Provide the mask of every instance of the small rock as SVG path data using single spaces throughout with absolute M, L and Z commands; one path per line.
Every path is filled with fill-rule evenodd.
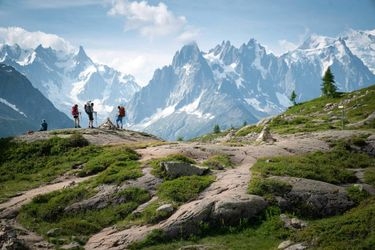
M 290 240 L 287 240 L 282 242 L 278 245 L 277 249 L 284 249 L 292 245 L 293 244 L 295 243 Z
M 285 250 L 302 250 L 307 249 L 307 246 L 304 245 L 304 243 L 297 243 L 295 244 L 294 244 L 284 249 Z
M 54 237 L 60 234 L 61 234 L 62 230 L 61 228 L 52 228 L 54 229 L 50 229 L 47 233 L 47 236 L 52 237 Z
M 162 168 L 167 172 L 168 176 L 174 178 L 182 176 L 201 175 L 207 174 L 206 173 L 210 170 L 206 167 L 202 167 L 187 163 L 181 162 L 176 162 L 170 161 L 172 162 L 162 162 L 160 163 Z
M 156 209 L 157 212 L 164 212 L 168 214 L 173 212 L 174 210 L 173 206 L 171 205 L 173 204 L 165 204 L 161 206 Z

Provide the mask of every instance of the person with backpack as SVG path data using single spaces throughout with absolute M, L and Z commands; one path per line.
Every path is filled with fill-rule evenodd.
M 80 128 L 80 121 L 79 117 L 80 113 L 78 109 L 78 105 L 76 104 L 72 107 L 72 111 L 71 112 L 74 119 L 74 127 L 76 128 Z
M 45 119 L 43 119 L 40 127 L 39 131 L 47 131 L 48 125 Z
M 123 127 L 123 122 L 122 120 L 124 116 L 125 118 L 125 107 L 123 106 L 118 106 L 118 113 L 116 121 L 117 128 L 118 128 L 122 129 Z
M 93 103 L 90 101 L 88 102 L 84 105 L 85 112 L 88 114 L 89 122 L 89 128 L 94 128 L 93 124 L 94 118 L 93 116 L 94 112 L 94 103 Z

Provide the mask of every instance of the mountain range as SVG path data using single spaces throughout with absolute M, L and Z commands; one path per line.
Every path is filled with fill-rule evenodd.
M 86 54 L 82 46 L 76 51 L 60 51 L 50 48 L 46 48 L 41 45 L 34 49 L 25 49 L 16 44 L 14 45 L 4 44 L 0 46 L 0 62 L 11 66 L 24 75 L 30 80 L 32 84 L 60 110 L 71 117 L 71 107 L 75 104 L 79 104 L 81 111 L 83 111 L 84 102 L 91 101 L 95 103 L 95 110 L 97 111 L 99 120 L 103 120 L 118 104 L 128 102 L 132 95 L 140 89 L 133 76 L 124 74 L 105 65 L 94 63 Z
M 223 42 L 207 52 L 200 51 L 197 44 L 186 45 L 174 55 L 172 64 L 157 70 L 148 85 L 137 92 L 128 105 L 129 114 L 128 119 L 129 126 L 139 130 L 144 130 L 166 139 L 191 138 L 212 131 L 213 127 L 218 124 L 223 129 L 240 126 L 244 123 L 253 123 L 264 117 L 271 116 L 279 113 L 291 105 L 289 98 L 293 90 L 297 93 L 297 98 L 299 102 L 311 99 L 320 96 L 321 90 L 322 75 L 329 66 L 334 74 L 338 90 L 346 92 L 361 88 L 375 83 L 374 67 L 375 46 L 375 31 L 365 32 L 350 31 L 345 37 L 333 38 L 314 35 L 305 40 L 303 44 L 294 50 L 279 56 L 267 52 L 264 46 L 253 39 L 237 48 L 228 41 Z
M 291 105 L 289 98 L 294 89 L 299 103 L 319 96 L 321 92 L 321 78 L 328 66 L 331 68 L 339 91 L 352 91 L 375 83 L 375 31 L 359 31 L 351 30 L 341 37 L 332 38 L 315 35 L 310 36 L 296 49 L 279 56 L 269 53 L 263 45 L 252 39 L 237 48 L 229 41 L 225 41 L 206 52 L 201 51 L 196 43 L 186 45 L 176 52 L 171 64 L 155 70 L 154 75 L 147 86 L 140 88 L 133 76 L 123 74 L 105 65 L 96 64 L 86 54 L 82 46 L 76 51 L 58 51 L 40 46 L 34 49 L 25 49 L 18 46 L 4 44 L 0 46 L 0 62 L 12 66 L 27 77 L 33 85 L 60 110 L 69 116 L 71 104 L 78 103 L 82 107 L 87 100 L 94 101 L 99 121 L 114 114 L 113 108 L 120 103 L 126 104 L 127 110 L 126 124 L 128 128 L 148 132 L 169 140 L 180 138 L 188 139 L 211 131 L 216 124 L 222 129 L 240 126 L 245 123 L 254 123 L 263 118 L 280 113 Z

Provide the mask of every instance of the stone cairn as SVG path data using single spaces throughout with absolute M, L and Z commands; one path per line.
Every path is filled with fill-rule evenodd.
M 112 130 L 117 130 L 117 128 L 110 119 L 111 118 L 107 118 L 107 119 L 104 123 L 99 126 L 99 128 L 103 129 Z

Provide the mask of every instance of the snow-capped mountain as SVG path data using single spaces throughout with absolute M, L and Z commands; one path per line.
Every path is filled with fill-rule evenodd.
M 107 66 L 94 63 L 87 55 L 81 46 L 76 52 L 72 51 L 58 51 L 49 47 L 45 48 L 41 45 L 34 49 L 24 49 L 17 45 L 10 45 L 4 44 L 0 46 L 0 62 L 12 66 L 27 77 L 30 80 L 34 87 L 41 91 L 58 109 L 70 116 L 71 106 L 76 103 L 79 104 L 82 112 L 84 103 L 90 100 L 96 103 L 94 107 L 98 114 L 98 120 L 106 118 L 111 111 L 119 104 L 128 102 L 133 95 L 140 89 L 133 76 L 123 74 Z
M 244 121 L 251 124 L 264 117 L 276 114 L 291 105 L 289 98 L 293 90 L 297 93 L 299 102 L 320 96 L 321 92 L 321 79 L 327 67 L 331 67 L 339 91 L 349 91 L 375 84 L 375 74 L 368 68 L 375 67 L 373 62 L 369 59 L 364 64 L 363 54 L 357 53 L 360 47 L 355 54 L 353 48 L 357 46 L 354 38 L 332 38 L 313 35 L 295 50 L 278 57 L 266 51 L 264 47 L 253 39 L 237 48 L 228 41 L 221 43 L 207 53 L 200 51 L 197 44 L 186 45 L 175 54 L 171 65 L 156 70 L 152 79 L 147 86 L 140 90 L 128 104 L 128 126 L 135 129 L 147 131 L 166 139 L 174 139 L 181 137 L 188 139 L 211 131 L 217 123 L 222 129 L 242 125 Z
M 57 110 L 50 101 L 41 94 L 37 89 L 33 87 L 29 80 L 23 75 L 16 71 L 13 67 L 2 64 L 0 64 L 0 137 L 11 136 L 38 129 L 42 119 L 46 119 L 50 129 L 63 128 L 71 127 L 73 123 L 65 114 Z
M 344 35 L 343 39 L 352 52 L 354 54 L 361 59 L 366 66 L 375 74 L 375 30 L 365 31 L 359 31 L 351 30 Z

